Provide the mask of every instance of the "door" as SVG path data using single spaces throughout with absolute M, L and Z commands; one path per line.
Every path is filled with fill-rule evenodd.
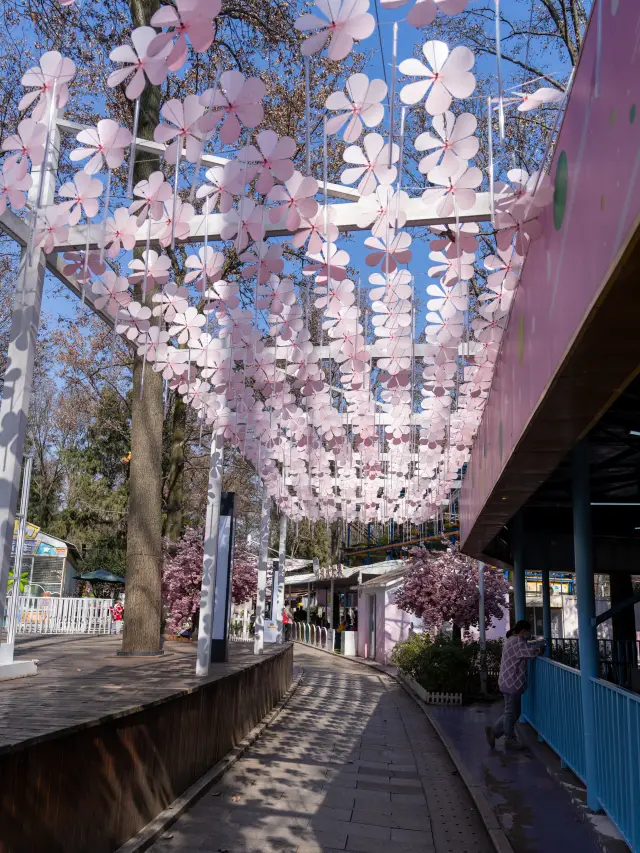
M 375 594 L 369 596 L 369 614 L 368 645 L 368 657 L 375 660 L 376 654 L 376 611 L 377 597 Z

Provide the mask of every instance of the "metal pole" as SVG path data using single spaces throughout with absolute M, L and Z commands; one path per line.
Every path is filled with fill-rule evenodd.
M 481 693 L 486 696 L 487 690 L 486 644 L 485 604 L 485 583 L 484 572 L 485 566 L 483 562 L 479 561 L 478 564 L 479 606 L 479 630 L 480 652 L 480 677 Z
M 331 578 L 330 583 L 329 597 L 328 610 L 328 618 L 330 630 L 334 628 L 334 604 L 335 586 L 335 582 L 334 578 Z
M 211 441 L 207 507 L 204 540 L 203 571 L 201 590 L 196 670 L 196 676 L 208 676 L 211 658 L 211 642 L 213 626 L 213 617 L 219 533 L 220 507 L 222 484 L 224 445 L 223 437 L 214 434 Z
M 515 614 L 516 621 L 518 621 L 526 619 L 525 566 L 524 559 L 524 527 L 522 513 L 518 512 L 512 522 L 512 549 L 514 565 L 514 592 Z
M 551 622 L 550 584 L 549 573 L 549 568 L 547 567 L 542 569 L 541 575 L 542 579 L 543 618 L 543 634 L 545 641 L 545 655 L 550 658 L 552 645 Z
M 311 583 L 308 583 L 307 586 L 308 587 L 307 592 L 307 597 L 306 618 L 306 624 L 310 624 L 310 609 L 311 597 Z
M 228 656 L 229 618 L 231 606 L 234 539 L 235 526 L 234 521 L 234 508 L 235 496 L 233 492 L 222 492 L 220 502 L 218 533 L 218 543 L 215 574 L 213 612 L 211 639 L 211 662 L 228 662 Z
M 7 626 L 7 641 L 3 650 L 2 663 L 10 663 L 14 659 L 15 639 L 19 609 L 20 585 L 28 511 L 33 459 L 30 455 L 24 458 L 24 470 L 18 517 L 18 526 L 14 559 L 12 594 L 8 603 Z
M 278 574 L 277 593 L 272 619 L 277 622 L 277 643 L 283 643 L 283 617 L 285 590 L 284 586 L 285 580 L 286 550 L 287 526 L 287 517 L 283 512 L 280 517 L 279 544 Z
M 580 658 L 581 691 L 583 715 L 583 727 L 585 750 L 585 781 L 587 789 L 587 806 L 594 811 L 601 809 L 597 794 L 598 782 L 596 756 L 596 736 L 593 685 L 591 679 L 598 678 L 598 650 L 596 629 L 592 622 L 595 617 L 595 601 L 591 546 L 591 526 L 589 449 L 586 441 L 582 440 L 574 448 L 572 458 L 572 486 L 574 545 L 574 557 L 576 577 Z
M 266 484 L 263 485 L 260 531 L 260 539 L 258 573 L 254 643 L 254 654 L 259 655 L 263 654 L 264 646 L 264 623 L 265 615 L 267 570 L 271 499 Z
M 36 340 L 39 324 L 46 263 L 46 258 L 40 249 L 34 248 L 32 254 L 32 265 L 29 264 L 29 246 L 22 248 L 14 295 L 10 334 L 0 408 L 0 625 L 5 613 L 8 578 L 22 465 L 36 349 Z M 60 133 L 54 124 L 49 162 L 50 166 L 44 177 L 43 207 L 54 203 L 60 143 Z M 30 206 L 36 208 L 40 179 L 39 174 L 43 166 L 32 169 L 33 185 L 27 196 Z

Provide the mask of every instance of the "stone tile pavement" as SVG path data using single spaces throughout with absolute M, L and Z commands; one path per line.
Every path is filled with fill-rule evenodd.
M 332 853 L 339 850 L 384 853 L 490 853 L 494 850 L 464 785 L 436 735 L 421 711 L 395 682 L 379 672 L 296 645 L 295 662 L 304 669 L 304 678 L 286 709 L 220 783 L 213 787 L 150 848 L 151 853 L 194 853 L 199 850 L 222 853 Z
M 152 658 L 121 658 L 117 654 L 122 638 L 114 636 L 88 636 L 48 635 L 19 638 L 15 656 L 40 660 L 36 676 L 3 682 L 0 691 L 0 749 L 37 737 L 45 737 L 55 731 L 84 724 L 114 714 L 134 710 L 140 706 L 201 685 L 203 680 L 195 677 L 195 643 L 165 642 L 165 655 Z M 252 643 L 231 643 L 229 663 L 213 665 L 208 681 L 218 679 L 235 670 L 255 663 Z M 276 646 L 266 648 L 266 655 L 277 651 Z

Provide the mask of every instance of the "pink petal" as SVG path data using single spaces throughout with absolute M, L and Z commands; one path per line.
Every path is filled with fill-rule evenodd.
M 419 0 L 409 12 L 407 16 L 407 23 L 411 26 L 418 28 L 422 28 L 431 25 L 435 19 L 437 12 L 437 8 L 433 0 Z

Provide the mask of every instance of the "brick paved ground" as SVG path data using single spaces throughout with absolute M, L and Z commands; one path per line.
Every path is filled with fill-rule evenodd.
M 152 853 L 215 851 L 230 853 L 274 853 L 279 850 L 311 853 L 344 850 L 378 853 L 490 853 L 494 850 L 464 785 L 423 713 L 393 680 L 373 670 L 296 645 L 296 663 L 304 668 L 304 680 L 284 712 L 218 785 L 213 788 L 151 848 Z
M 45 736 L 53 731 L 79 725 L 139 706 L 197 686 L 203 682 L 195 676 L 195 644 L 166 642 L 164 656 L 152 658 L 124 658 L 115 654 L 121 646 L 121 638 L 106 636 L 44 636 L 18 639 L 17 657 L 39 659 L 37 676 L 3 682 L 0 691 L 0 748 L 32 738 Z M 256 662 L 252 652 L 252 644 L 231 643 L 229 663 L 212 665 L 209 681 Z M 274 653 L 276 646 L 266 646 L 266 654 Z

